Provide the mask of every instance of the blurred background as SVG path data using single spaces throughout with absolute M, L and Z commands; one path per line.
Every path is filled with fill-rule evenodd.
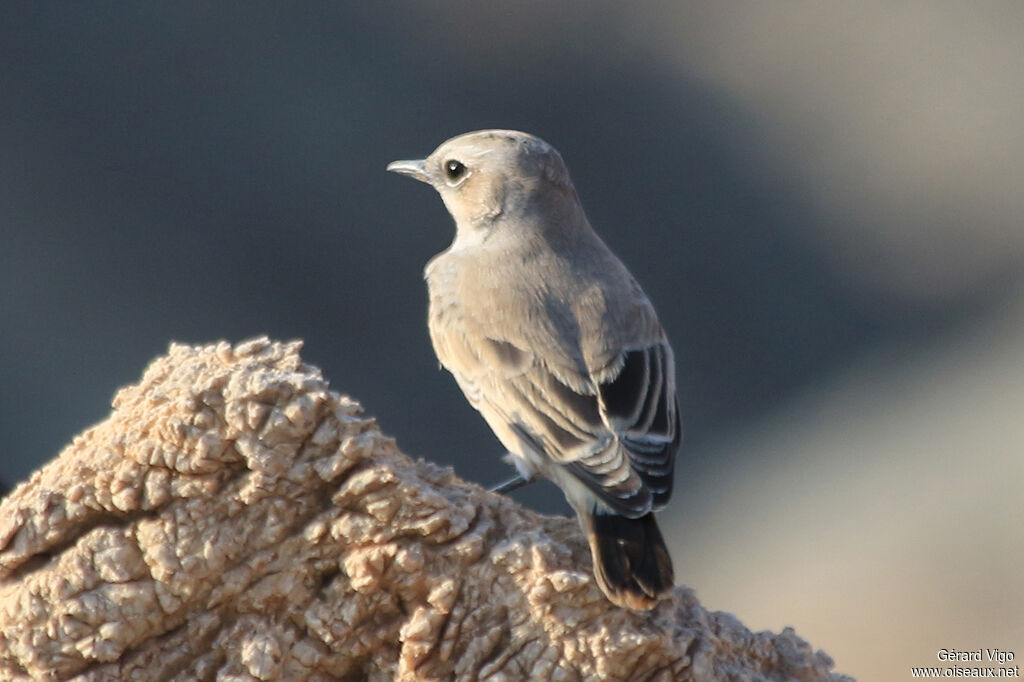
M 662 515 L 680 581 L 694 587 L 707 608 L 730 611 L 754 629 L 789 626 L 835 658 L 838 670 L 866 679 L 908 679 L 910 666 L 938 665 L 937 649 L 999 648 L 1024 658 L 1024 501 L 1024 85 L 1024 6 L 1017 2 L 699 3 L 531 2 L 514 3 L 91 3 L 7 1 L 0 11 L 0 478 L 12 486 L 59 452 L 75 433 L 107 416 L 111 396 L 175 341 L 200 343 L 260 335 L 304 339 L 306 361 L 321 367 L 335 389 L 358 398 L 407 453 L 453 466 L 463 476 L 490 486 L 508 476 L 499 445 L 434 359 L 426 330 L 422 266 L 453 237 L 451 221 L 431 188 L 383 171 L 389 160 L 423 157 L 446 138 L 475 128 L 506 127 L 537 133 L 563 152 L 592 223 L 643 283 L 674 343 L 686 433 L 673 503 Z M 541 482 L 514 495 L 544 513 L 569 513 L 558 492 Z

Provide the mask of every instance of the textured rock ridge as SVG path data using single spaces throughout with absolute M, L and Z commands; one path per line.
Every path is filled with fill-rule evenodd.
M 10 493 L 0 506 L 0 680 L 392 680 L 844 680 L 829 671 L 833 662 L 787 629 L 780 634 L 750 632 L 729 614 L 706 612 L 685 587 L 650 613 L 628 613 L 609 604 L 593 582 L 587 546 L 574 520 L 541 516 L 457 478 L 451 470 L 405 457 L 353 400 L 332 392 L 318 370 L 300 361 L 300 342 L 280 343 L 261 338 L 233 346 L 227 343 L 198 347 L 177 344 L 150 365 L 139 384 L 119 391 L 108 419 L 78 436 L 59 456 Z

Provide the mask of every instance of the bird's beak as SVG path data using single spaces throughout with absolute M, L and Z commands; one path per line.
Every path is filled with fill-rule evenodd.
M 388 171 L 410 176 L 420 181 L 429 183 L 425 167 L 425 160 L 400 160 L 389 163 L 387 167 Z

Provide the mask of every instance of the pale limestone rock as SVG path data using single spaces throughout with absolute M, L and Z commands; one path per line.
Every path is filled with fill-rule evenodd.
M 686 587 L 647 614 L 613 608 L 593 583 L 587 546 L 574 520 L 541 516 L 457 478 L 451 470 L 405 457 L 353 400 L 331 392 L 317 369 L 301 363 L 299 342 L 279 343 L 260 338 L 237 345 L 171 346 L 169 354 L 152 362 L 139 384 L 119 391 L 110 418 L 79 436 L 54 460 L 11 493 L 0 505 L 0 678 L 12 680 L 362 680 L 839 680 L 827 655 L 814 651 L 790 630 L 752 634 L 730 615 L 705 611 Z

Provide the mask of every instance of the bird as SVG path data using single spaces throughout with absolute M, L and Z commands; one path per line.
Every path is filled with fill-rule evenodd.
M 424 159 L 391 162 L 386 169 L 430 184 L 438 193 L 456 225 L 452 244 L 429 261 L 424 271 L 428 292 L 428 328 L 435 354 L 505 448 L 522 484 L 544 476 L 561 488 L 588 538 L 597 585 L 614 605 L 641 612 L 654 608 L 674 587 L 673 563 L 653 513 L 666 506 L 672 494 L 674 463 L 682 435 L 672 348 L 653 306 L 633 276 L 591 227 L 562 157 L 556 149 L 537 136 L 514 130 L 480 130 L 450 138 Z

